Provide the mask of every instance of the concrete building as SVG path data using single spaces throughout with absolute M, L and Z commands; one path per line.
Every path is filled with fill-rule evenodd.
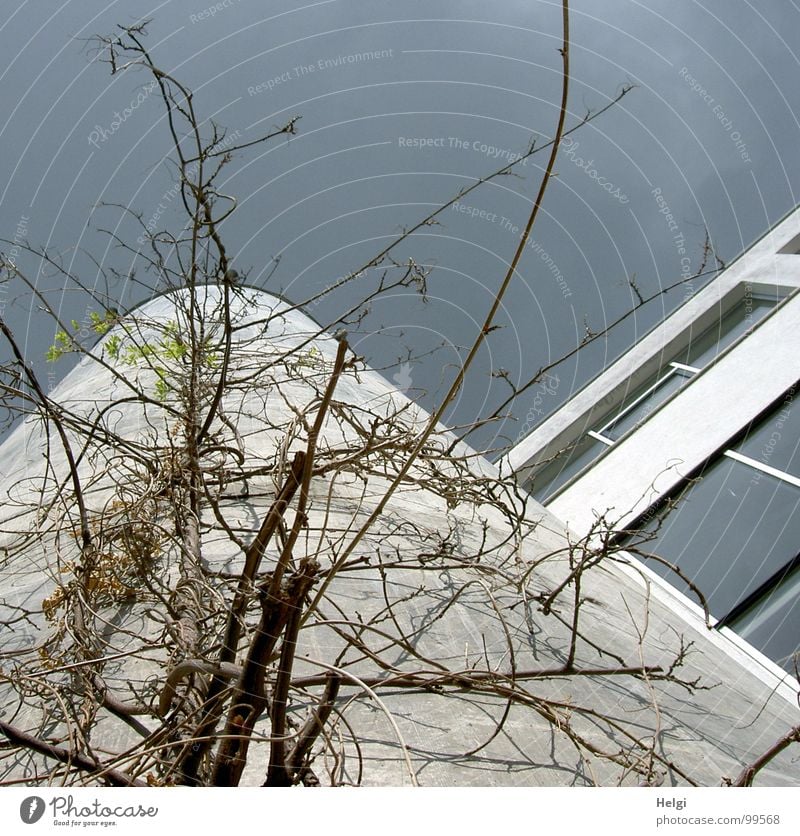
M 291 689 L 292 741 L 315 708 L 332 668 L 343 680 L 327 732 L 318 739 L 312 768 L 323 783 L 439 786 L 468 785 L 717 784 L 736 775 L 798 722 L 798 706 L 779 696 L 761 673 L 722 646 L 719 636 L 653 592 L 647 578 L 568 532 L 556 514 L 532 501 L 491 464 L 462 446 L 449 457 L 450 435 L 441 427 L 388 502 L 382 500 L 428 417 L 379 375 L 355 364 L 343 373 L 322 432 L 299 549 L 322 567 L 314 589 L 321 603 L 300 632 Z M 103 531 L 102 554 L 87 583 L 76 585 L 80 538 L 69 468 L 52 423 L 32 414 L 0 447 L 3 501 L 0 505 L 0 652 L 2 721 L 55 746 L 91 749 L 108 764 L 142 781 L 169 775 L 169 757 L 157 759 L 147 734 L 175 728 L 181 707 L 164 694 L 181 648 L 171 613 L 180 590 L 185 553 L 175 536 L 168 491 L 181 464 L 180 413 L 161 363 L 182 361 L 175 342 L 190 316 L 220 322 L 220 292 L 211 287 L 195 307 L 187 307 L 185 291 L 153 299 L 109 332 L 97 348 L 97 359 L 83 358 L 49 396 L 71 418 L 64 427 L 76 450 L 91 531 Z M 229 386 L 205 449 L 207 502 L 200 523 L 205 600 L 227 600 L 249 544 L 278 494 L 286 462 L 304 446 L 337 346 L 310 318 L 263 292 L 243 289 L 233 307 L 234 334 Z M 11 746 L 0 757 L 3 779 L 34 783 L 98 783 L 94 771 L 32 753 L 29 746 Z M 203 689 L 218 653 L 220 626 L 213 607 L 189 659 L 195 688 Z M 651 363 L 615 378 L 620 400 L 683 348 L 681 334 L 669 341 L 650 335 Z M 618 470 L 603 500 L 637 513 L 648 506 L 635 469 Z M 260 718 L 242 783 L 261 784 L 269 751 L 270 720 Z M 800 779 L 800 762 L 788 749 L 758 774 L 759 783 L 794 786 Z M 74 642 L 75 606 L 98 625 L 96 657 Z M 722 402 L 751 420 L 766 401 L 746 386 Z M 769 357 L 777 337 L 770 320 L 786 308 L 783 289 L 756 333 L 763 333 L 761 356 Z M 707 455 L 731 437 L 721 429 L 714 438 L 683 439 L 682 457 Z M 556 509 L 576 529 L 590 524 L 592 502 Z M 779 370 L 762 383 L 774 401 L 791 383 L 791 373 Z M 724 296 L 726 308 L 745 297 L 747 273 Z M 136 724 L 124 721 L 107 694 L 136 709 Z M 264 554 L 267 570 L 274 566 L 282 550 L 279 537 Z M 208 380 L 214 382 L 219 366 L 217 353 L 207 355 Z M 691 384 L 694 390 L 732 354 L 726 354 Z M 700 411 L 697 420 L 712 433 L 719 420 Z M 704 291 L 710 321 L 721 303 Z M 258 614 L 255 602 L 245 618 L 250 637 Z M 356 543 L 352 537 L 371 516 L 375 522 Z M 235 663 L 243 666 L 248 643 L 242 641 Z M 800 328 L 788 334 L 794 352 Z
M 800 209 L 794 210 L 718 276 L 574 396 L 516 446 L 503 463 L 576 535 L 585 534 L 601 515 L 620 535 L 620 542 L 640 543 L 631 563 L 647 572 L 658 586 L 661 600 L 689 623 L 700 625 L 705 621 L 698 590 L 706 600 L 718 647 L 766 681 L 777 685 L 789 702 L 797 703 L 796 654 L 800 647 L 800 468 L 800 408 L 795 401 L 800 366 Z M 630 532 L 645 533 L 653 539 L 645 543 Z M 657 558 L 679 567 L 680 577 Z

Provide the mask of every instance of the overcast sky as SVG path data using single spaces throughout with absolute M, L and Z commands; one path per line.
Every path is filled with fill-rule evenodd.
M 363 263 L 396 234 L 469 183 L 554 132 L 560 89 L 561 4 L 532 0 L 484 2 L 445 0 L 342 0 L 258 2 L 254 0 L 122 2 L 28 0 L 15 5 L 2 26 L 0 237 L 50 247 L 91 287 L 99 278 L 83 247 L 100 263 L 125 270 L 132 265 L 96 228 L 136 236 L 117 211 L 97 208 L 102 201 L 124 204 L 151 218 L 174 183 L 164 116 L 143 72 L 111 77 L 84 39 L 145 17 L 152 19 L 147 42 L 159 64 L 194 88 L 196 108 L 246 141 L 299 115 L 297 136 L 255 148 L 230 166 L 224 189 L 237 196 L 240 208 L 224 229 L 237 266 L 255 284 L 265 284 L 274 257 L 281 260 L 266 286 L 298 301 Z M 598 332 L 635 302 L 627 278 L 633 276 L 645 297 L 676 281 L 685 267 L 680 241 L 696 267 L 707 228 L 719 256 L 727 263 L 797 204 L 800 144 L 800 8 L 790 0 L 646 0 L 577 0 L 572 3 L 570 125 L 609 102 L 624 84 L 636 85 L 622 102 L 565 142 L 534 238 L 478 368 L 450 420 L 465 422 L 494 405 L 509 391 L 499 369 L 517 383 L 575 346 L 587 326 Z M 427 305 L 409 292 L 378 305 L 353 342 L 358 350 L 432 405 L 484 315 L 535 196 L 543 154 L 509 177 L 483 187 L 397 253 L 432 268 Z M 536 402 L 536 410 L 549 411 L 702 284 L 698 281 L 654 301 L 609 336 L 558 370 L 558 379 Z M 43 376 L 53 331 L 19 287 L 2 286 L 0 307 Z M 85 318 L 85 301 L 59 293 L 55 281 L 18 247 L 5 243 L 1 249 L 72 317 Z M 533 391 L 517 405 L 518 423 L 503 430 L 514 441 L 538 394 Z M 336 317 L 351 296 L 326 301 L 310 312 L 322 321 Z M 446 348 L 400 372 L 406 345 L 421 354 L 441 344 Z M 121 284 L 113 289 L 123 309 L 138 299 Z M 175 220 L 169 204 L 159 222 Z

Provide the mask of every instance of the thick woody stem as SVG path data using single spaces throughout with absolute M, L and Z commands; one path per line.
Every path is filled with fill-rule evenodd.
M 22 746 L 40 754 L 66 764 L 76 767 L 81 770 L 93 774 L 102 773 L 102 779 L 111 786 L 145 786 L 144 782 L 137 780 L 118 770 L 108 768 L 84 755 L 46 742 L 39 738 L 22 731 L 0 719 L 0 730 L 12 744 Z
M 751 764 L 744 768 L 735 780 L 729 783 L 730 786 L 745 787 L 750 787 L 757 773 L 785 749 L 794 743 L 800 743 L 800 725 L 794 727 L 777 741 L 765 752 Z

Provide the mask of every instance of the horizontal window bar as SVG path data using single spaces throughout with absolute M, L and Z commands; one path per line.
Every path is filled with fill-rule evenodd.
M 772 467 L 735 451 L 731 450 L 726 450 L 724 455 L 730 458 L 781 480 L 796 487 L 800 488 L 800 479 L 790 474 Z
M 701 370 L 700 368 L 688 365 L 673 361 L 668 364 L 675 369 L 689 372 L 693 374 L 698 374 Z
M 609 446 L 613 446 L 614 440 L 601 435 L 601 433 L 593 431 L 588 431 L 587 435 Z

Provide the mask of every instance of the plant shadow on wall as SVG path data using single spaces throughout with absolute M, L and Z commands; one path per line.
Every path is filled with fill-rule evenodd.
M 680 706 L 701 706 L 709 687 L 692 663 L 692 643 L 670 627 L 644 586 L 615 571 L 618 550 L 601 519 L 590 535 L 575 543 L 521 489 L 440 425 L 486 335 L 536 218 L 562 137 L 599 114 L 567 127 L 568 19 L 564 4 L 563 100 L 554 140 L 468 187 L 322 296 L 376 269 L 382 280 L 336 322 L 318 325 L 296 307 L 253 288 L 232 267 L 220 229 L 237 204 L 216 187 L 232 154 L 296 131 L 296 118 L 256 141 L 231 145 L 224 132 L 199 117 L 191 91 L 158 67 L 144 41 L 145 25 L 125 27 L 97 44 L 112 73 L 146 67 L 166 111 L 186 223 L 178 232 L 151 229 L 138 214 L 143 249 L 119 241 L 167 292 L 122 317 L 108 297 L 87 289 L 45 251 L 29 249 L 89 298 L 89 328 L 61 321 L 43 293 L 13 263 L 3 260 L 4 277 L 22 281 L 57 326 L 49 361 L 81 360 L 53 393 L 46 392 L 5 321 L 0 326 L 14 357 L 2 370 L 3 405 L 26 418 L 3 445 L 3 460 L 11 464 L 0 524 L 2 554 L 1 769 L 4 783 L 146 785 L 509 783 L 616 784 L 703 783 L 709 778 L 680 762 Z M 354 357 L 345 334 L 378 295 L 402 288 L 424 293 L 427 276 L 414 262 L 394 262 L 394 247 L 473 189 L 540 151 L 549 159 L 527 228 L 488 317 L 446 397 L 430 416 Z M 728 763 L 733 768 L 756 769 L 733 744 Z

